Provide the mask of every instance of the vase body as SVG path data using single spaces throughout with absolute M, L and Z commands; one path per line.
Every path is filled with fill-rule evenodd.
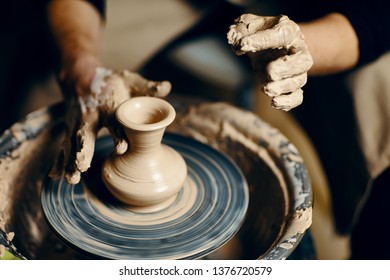
M 187 168 L 184 160 L 180 154 L 170 147 L 161 143 L 166 127 L 175 119 L 175 112 L 172 106 L 167 102 L 161 99 L 152 97 L 135 97 L 126 101 L 119 106 L 116 112 L 116 116 L 119 122 L 123 125 L 129 145 L 128 151 L 121 155 L 113 155 L 104 162 L 102 172 L 102 179 L 109 191 L 118 199 L 127 204 L 135 211 L 147 212 L 160 210 L 170 205 L 183 185 L 187 175 Z

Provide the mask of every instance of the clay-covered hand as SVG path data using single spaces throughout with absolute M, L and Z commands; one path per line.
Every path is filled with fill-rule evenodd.
M 76 85 L 73 80 L 72 87 L 75 91 L 69 90 L 69 83 L 65 82 L 65 86 L 63 90 L 65 96 L 66 110 L 66 124 L 67 130 L 60 156 L 57 161 L 51 172 L 51 177 L 55 178 L 64 174 L 67 181 L 71 184 L 77 184 L 80 180 L 81 174 L 89 169 L 92 159 L 94 151 L 96 137 L 101 128 L 106 127 L 112 136 L 115 144 L 115 152 L 121 154 L 125 152 L 128 144 L 121 125 L 118 124 L 115 115 L 116 108 L 124 101 L 134 96 L 146 95 L 150 96 L 161 97 L 168 95 L 171 89 L 171 84 L 167 81 L 157 82 L 147 80 L 140 75 L 126 70 L 120 72 L 116 72 L 102 67 L 95 67 L 95 72 L 90 79 L 84 75 L 84 81 Z M 67 81 L 66 76 L 62 80 Z M 83 73 L 87 74 L 87 70 Z
M 232 45 L 238 55 L 245 54 L 249 55 L 257 68 L 264 71 L 264 77 L 260 77 L 263 81 L 264 85 L 263 89 L 266 94 L 272 98 L 272 105 L 273 107 L 287 111 L 301 104 L 303 99 L 303 93 L 302 88 L 307 80 L 307 73 L 313 64 L 313 61 L 298 25 L 293 21 L 284 15 L 273 17 L 267 17 L 250 14 L 245 14 L 235 20 L 235 24 L 230 26 L 230 29 L 227 35 L 229 44 Z

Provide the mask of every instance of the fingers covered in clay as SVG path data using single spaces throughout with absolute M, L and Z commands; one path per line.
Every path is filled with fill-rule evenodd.
M 310 55 L 307 50 L 293 54 L 283 56 L 272 61 L 267 64 L 266 69 L 267 80 L 273 81 L 277 81 L 288 78 L 298 77 L 302 74 L 307 73 L 312 66 L 313 65 L 313 61 Z
M 49 174 L 50 178 L 57 179 L 62 176 L 66 176 L 65 177 L 68 182 L 78 181 L 79 174 L 76 169 L 75 163 L 76 151 L 77 149 L 76 132 L 78 129 L 82 113 L 81 112 L 81 108 L 78 103 L 78 98 L 74 95 L 69 95 L 65 100 L 66 110 L 66 114 L 64 120 L 64 134 L 62 143 L 61 148 L 54 164 Z
M 164 97 L 169 94 L 171 90 L 171 86 L 170 82 L 166 81 L 151 81 L 146 79 L 137 73 L 130 72 L 126 70 L 119 73 L 123 79 L 125 84 L 130 90 L 132 96 L 145 96 Z
M 117 121 L 115 115 L 115 111 L 118 106 L 126 100 L 135 96 L 145 96 L 165 97 L 171 92 L 171 84 L 167 81 L 157 82 L 148 80 L 136 73 L 125 70 L 120 72 L 112 73 L 102 70 L 101 70 L 109 75 L 97 75 L 96 79 L 101 80 L 94 83 L 101 85 L 94 89 L 98 89 L 97 96 L 100 96 L 99 101 L 99 108 L 100 112 L 103 116 L 103 125 L 108 128 L 109 131 L 113 138 L 115 145 L 115 152 L 118 154 L 123 154 L 128 149 L 128 144 L 121 125 Z
M 76 154 L 76 159 L 75 164 L 78 171 L 83 172 L 87 171 L 90 167 L 94 151 L 95 142 L 96 138 L 96 131 L 89 122 L 83 124 L 77 132 L 77 138 L 79 149 Z
M 305 85 L 307 80 L 307 73 L 304 73 L 293 77 L 280 80 L 276 81 L 269 82 L 264 85 L 264 93 L 271 97 L 275 97 L 281 95 L 296 91 Z
M 108 118 L 105 119 L 105 123 L 106 122 L 104 126 L 109 130 L 109 132 L 113 139 L 114 143 L 114 150 L 117 155 L 123 154 L 127 151 L 128 147 L 127 139 L 122 126 L 117 120 L 115 116 L 115 114 L 114 114 Z
M 138 74 L 127 71 L 116 72 L 102 67 L 95 68 L 95 74 L 91 81 L 90 90 L 88 94 L 72 94 L 72 89 L 64 89 L 65 100 L 67 105 L 66 116 L 66 133 L 63 146 L 60 154 L 51 172 L 50 177 L 55 178 L 64 175 L 69 184 L 77 184 L 80 180 L 81 174 L 90 168 L 94 152 L 95 142 L 98 132 L 102 127 L 106 127 L 109 131 L 115 143 L 115 151 L 118 155 L 127 152 L 128 144 L 122 127 L 118 122 L 115 115 L 116 109 L 123 102 L 134 96 L 145 95 L 159 97 L 164 97 L 168 95 L 171 89 L 171 84 L 166 81 L 158 82 L 147 80 Z
M 238 55 L 248 53 L 255 65 L 260 63 L 265 65 L 256 68 L 261 69 L 260 73 L 264 91 L 267 95 L 273 98 L 272 103 L 273 107 L 284 110 L 289 110 L 297 106 L 302 103 L 303 96 L 301 88 L 304 86 L 307 80 L 307 73 L 313 64 L 312 58 L 304 41 L 304 37 L 296 23 L 284 15 L 273 17 L 268 17 L 258 16 L 251 14 L 244 14 L 240 18 L 236 19 L 235 24 L 231 26 L 227 36 L 229 44 L 231 44 Z
M 65 169 L 65 176 L 69 184 L 76 184 L 80 181 L 81 173 L 86 172 L 90 168 L 94 152 L 95 142 L 99 128 L 99 113 L 95 110 L 88 110 L 86 111 L 82 111 L 81 122 L 74 135 L 70 136 L 75 139 L 71 142 L 72 148 L 69 150 L 72 152 L 68 156 L 69 160 Z
M 251 14 L 244 14 L 235 20 L 235 24 L 231 25 L 228 32 L 227 36 L 229 44 L 233 46 L 236 52 L 239 55 L 243 54 L 253 48 L 249 44 L 251 40 L 250 36 L 262 31 L 269 29 L 277 23 L 278 19 L 277 17 L 267 17 L 259 16 Z M 260 49 L 257 50 L 253 49 L 253 51 L 259 51 Z M 264 49 L 263 47 L 260 48 Z
M 290 93 L 277 96 L 272 98 L 272 107 L 273 107 L 280 110 L 287 111 L 288 111 L 300 105 L 303 101 L 303 93 L 302 89 L 299 89 L 295 91 Z
M 152 81 L 146 79 L 139 74 L 125 70 L 119 72 L 115 72 L 102 68 L 97 68 L 95 77 L 92 82 L 91 88 L 92 96 L 96 101 L 100 110 L 109 111 L 114 112 L 117 107 L 123 102 L 128 99 L 135 96 L 144 96 L 165 97 L 171 92 L 171 84 L 167 81 Z
M 238 55 L 248 52 L 255 52 L 277 48 L 291 48 L 292 46 L 299 47 L 300 45 L 299 41 L 303 40 L 303 36 L 298 25 L 294 22 L 290 20 L 287 16 L 283 15 L 275 17 L 266 17 L 249 14 L 245 14 L 236 20 L 234 25 L 230 26 L 230 29 L 228 33 L 228 41 L 235 49 Z

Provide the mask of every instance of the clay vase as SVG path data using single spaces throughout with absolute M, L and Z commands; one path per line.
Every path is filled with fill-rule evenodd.
M 184 160 L 178 152 L 161 143 L 163 135 L 167 126 L 172 123 L 176 115 L 174 108 L 167 101 L 153 97 L 133 97 L 120 105 L 116 111 L 116 117 L 123 126 L 130 148 L 122 155 L 113 155 L 104 162 L 102 169 L 102 179 L 109 191 L 118 199 L 128 205 L 131 210 L 141 212 L 154 212 L 166 208 L 173 202 L 184 183 L 187 176 L 187 168 Z

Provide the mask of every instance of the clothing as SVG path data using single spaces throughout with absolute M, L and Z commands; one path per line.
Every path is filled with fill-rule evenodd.
M 50 64 L 51 51 L 50 50 L 45 30 L 45 18 L 42 0 L 33 1 L 23 0 L 19 1 L 3 1 L 2 6 L 0 20 L 0 36 L 1 40 L 0 49 L 0 134 L 19 118 L 18 110 L 24 100 L 32 80 L 39 80 L 46 74 Z
M 341 13 L 347 17 L 355 30 L 359 40 L 360 55 L 359 62 L 359 66 L 373 61 L 390 49 L 390 36 L 388 35 L 390 28 L 390 22 L 388 16 L 390 9 L 386 1 L 378 0 L 367 1 L 361 0 L 309 0 L 291 1 L 285 0 L 280 2 L 282 13 L 286 14 L 293 20 L 297 22 L 312 20 L 332 12 L 337 12 Z
M 390 50 L 390 38 L 389 34 L 390 30 L 390 22 L 388 17 L 390 10 L 388 3 L 385 1 L 374 1 L 351 0 L 347 1 L 338 1 L 341 2 L 345 2 L 344 8 L 342 6 L 341 12 L 345 14 L 356 31 L 359 41 L 360 54 L 359 65 L 371 62 L 389 50 Z

